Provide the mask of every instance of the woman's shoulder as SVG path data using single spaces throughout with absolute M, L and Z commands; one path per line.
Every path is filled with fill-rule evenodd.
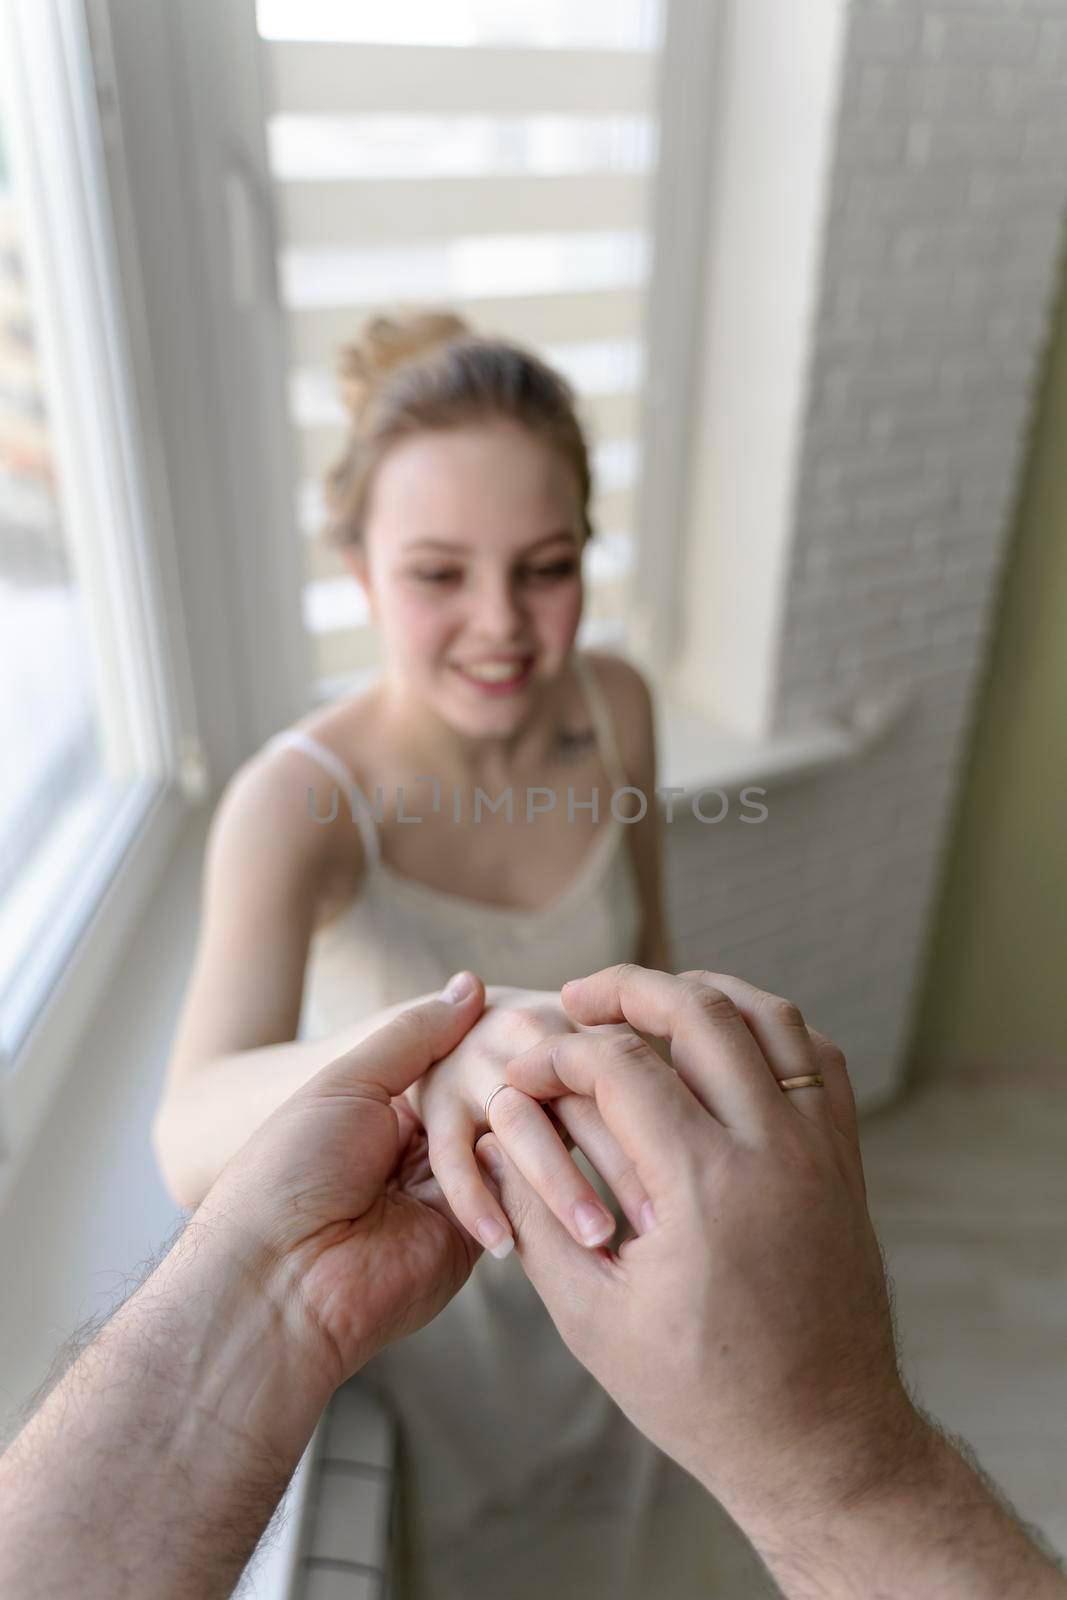
M 262 804 L 275 817 L 278 844 L 283 847 L 288 843 L 318 857 L 328 870 L 334 859 L 347 876 L 363 865 L 358 831 L 340 825 L 350 814 L 348 795 L 337 796 L 353 780 L 366 792 L 367 760 L 374 743 L 375 696 L 374 687 L 315 708 L 266 742 L 231 780 L 231 786 L 258 792 Z M 335 810 L 337 826 L 325 825 Z
M 628 775 L 647 774 L 650 761 L 654 763 L 654 709 L 652 693 L 644 674 L 633 662 L 618 654 L 601 650 L 582 652 L 583 660 L 592 671 L 610 712 L 621 764 Z
M 377 735 L 378 684 L 373 684 L 357 692 L 315 707 L 265 744 L 258 757 L 276 771 L 284 764 L 293 770 L 293 763 L 285 758 L 294 756 L 305 775 L 319 753 L 327 757 L 325 774 L 331 771 L 335 783 L 341 769 L 350 778 L 361 784 L 372 761 Z
M 593 671 L 602 687 L 609 693 L 615 695 L 622 706 L 632 708 L 650 698 L 650 692 L 645 676 L 635 663 L 620 654 L 599 649 L 591 650 L 582 650 L 582 659 Z

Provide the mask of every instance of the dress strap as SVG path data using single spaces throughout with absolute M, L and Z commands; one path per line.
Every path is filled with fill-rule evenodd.
M 601 756 L 614 791 L 628 786 L 630 781 L 623 768 L 619 757 L 611 708 L 591 667 L 582 655 L 576 651 L 573 657 L 576 673 L 580 681 Z
M 361 836 L 368 864 L 375 864 L 381 856 L 380 843 L 371 806 L 350 769 L 336 754 L 313 736 L 300 729 L 287 729 L 268 740 L 267 748 L 291 748 L 298 749 L 320 765 L 332 776 L 343 792 Z

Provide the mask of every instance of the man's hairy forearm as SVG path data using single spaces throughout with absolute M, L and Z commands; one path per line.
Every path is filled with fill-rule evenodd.
M 70 1594 L 84 1598 L 152 1595 L 154 1600 L 229 1596 L 290 1478 L 331 1390 L 324 1374 L 294 1366 L 292 1353 L 302 1349 L 232 1250 L 216 1250 L 210 1231 L 193 1224 L 161 1266 L 113 1318 L 63 1378 L 0 1461 L 0 1494 L 5 1524 L 0 1550 L 0 1593 L 23 1600 Z
M 758 1549 L 788 1600 L 902 1600 L 1062 1600 L 1067 1592 L 1062 1565 L 1053 1554 L 1044 1555 L 981 1470 L 964 1458 L 971 1453 L 961 1441 L 950 1441 L 934 1425 L 925 1425 L 912 1455 L 881 1483 L 872 1485 L 852 1503 L 821 1515 L 816 1507 L 800 1525 L 787 1518 L 777 1531 L 772 1523 L 752 1532 Z

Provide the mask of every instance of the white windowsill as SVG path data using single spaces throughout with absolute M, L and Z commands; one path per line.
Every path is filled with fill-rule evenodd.
M 858 703 L 836 717 L 757 740 L 746 739 L 713 724 L 707 718 L 666 696 L 658 704 L 659 787 L 681 789 L 685 797 L 706 788 L 727 790 L 799 779 L 857 758 L 884 736 L 904 714 L 912 702 L 911 690 L 895 689 L 879 697 Z

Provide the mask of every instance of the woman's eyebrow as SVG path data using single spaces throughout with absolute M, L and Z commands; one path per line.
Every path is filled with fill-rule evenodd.
M 409 552 L 421 549 L 433 548 L 455 553 L 466 553 L 470 549 L 469 545 L 433 538 L 428 538 L 413 541 L 404 547 Z M 544 544 L 564 539 L 577 544 L 576 535 L 569 529 L 558 529 L 537 539 L 517 554 L 527 554 Z

